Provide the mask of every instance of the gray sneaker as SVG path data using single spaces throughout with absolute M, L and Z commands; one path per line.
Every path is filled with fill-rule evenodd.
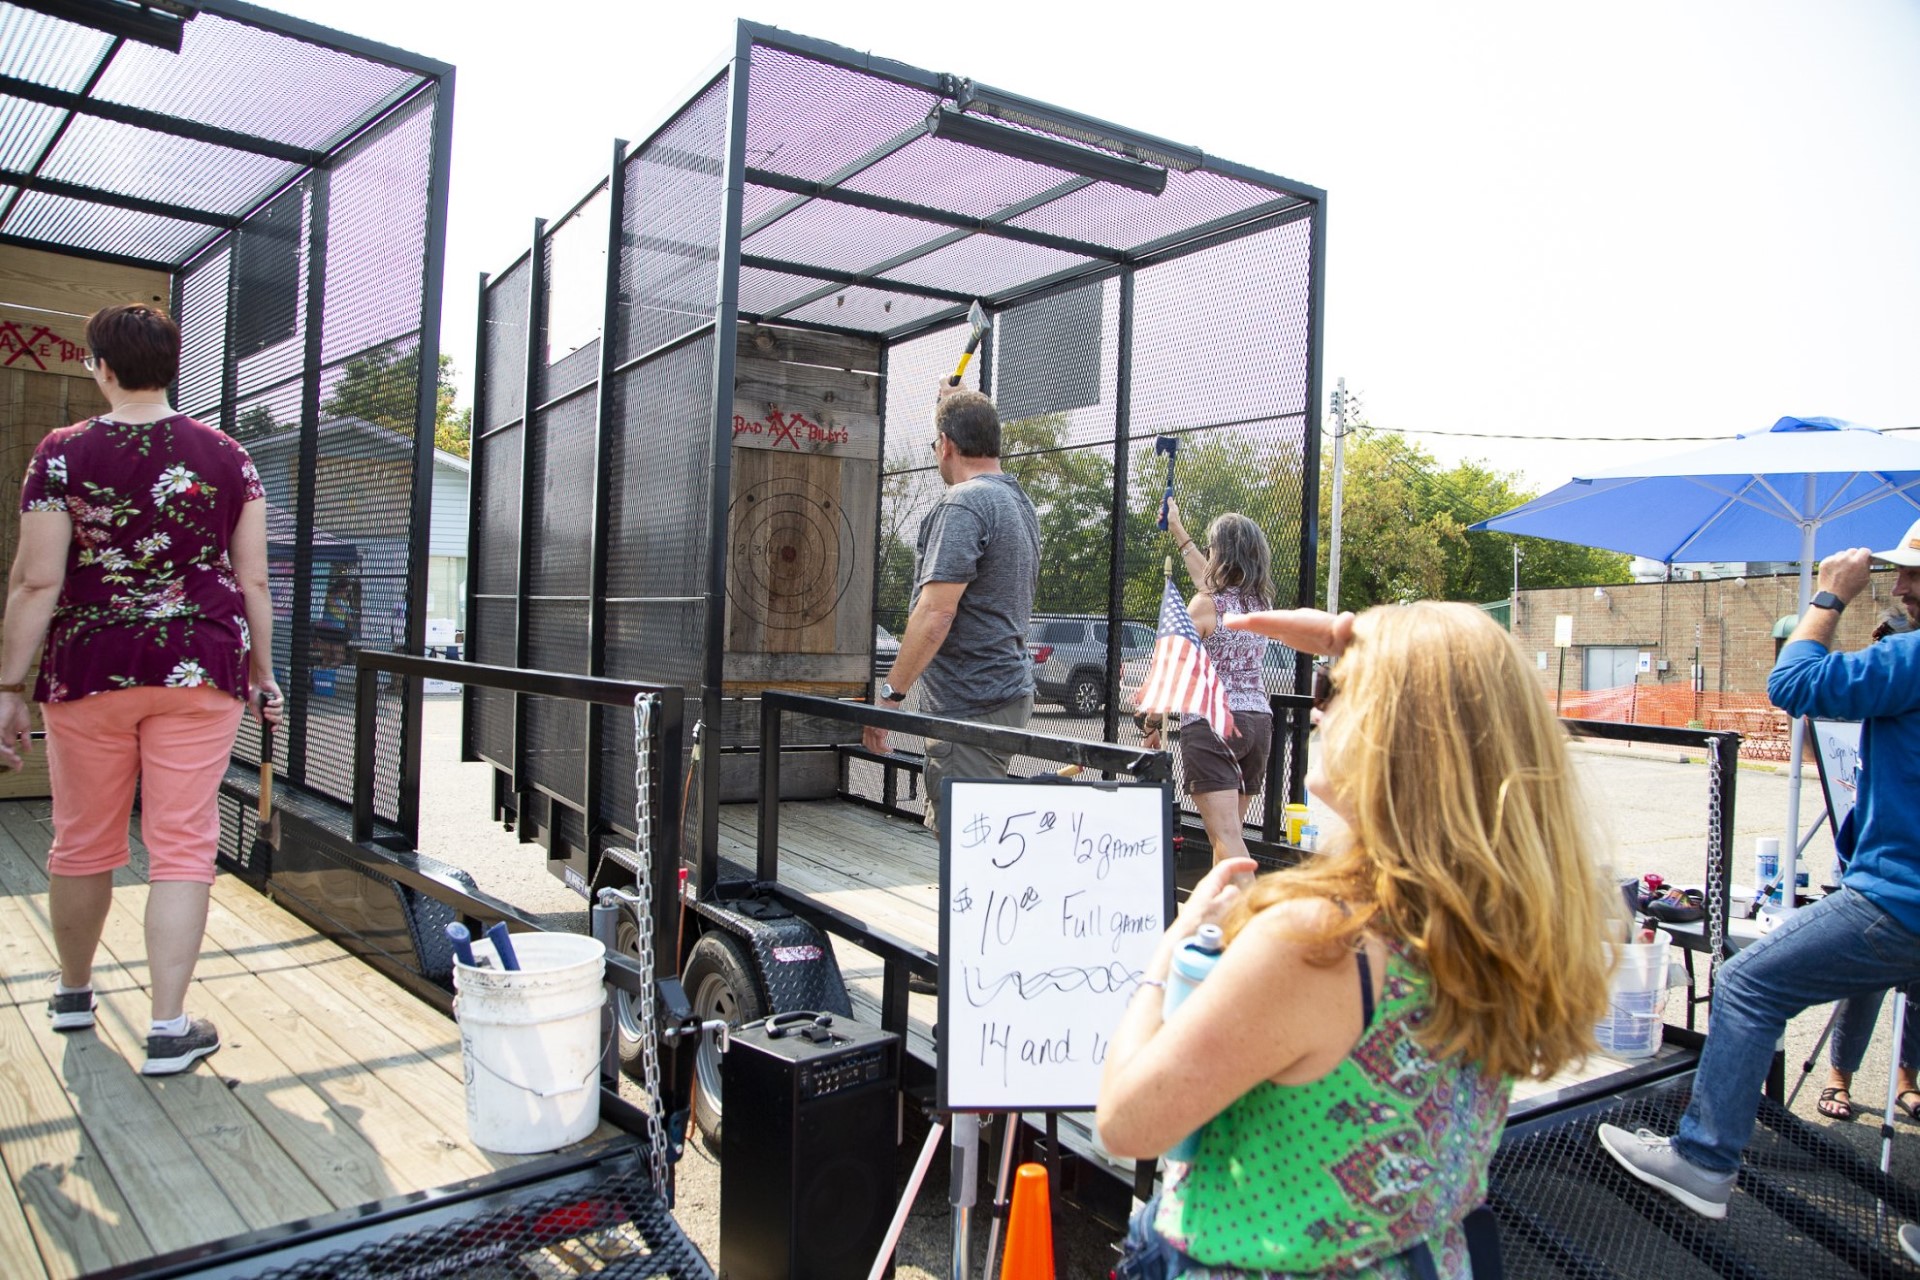
M 1634 1178 L 1668 1194 L 1695 1212 L 1710 1219 L 1724 1219 L 1737 1174 L 1715 1174 L 1691 1164 L 1672 1149 L 1671 1140 L 1643 1128 L 1632 1133 L 1611 1124 L 1601 1124 L 1597 1131 L 1598 1140 L 1611 1157 Z
M 1911 1261 L 1920 1264 L 1920 1227 L 1908 1222 L 1899 1228 L 1898 1239 L 1903 1251 Z
M 55 992 L 51 997 L 47 1006 L 53 1030 L 65 1032 L 92 1028 L 95 1024 L 95 1012 L 96 1004 L 92 988 L 74 992 Z
M 186 1032 L 180 1035 L 150 1035 L 147 1040 L 147 1058 L 141 1073 L 150 1076 L 168 1075 L 187 1071 L 197 1061 L 216 1052 L 220 1047 L 220 1039 L 214 1024 L 202 1018 L 191 1018 Z

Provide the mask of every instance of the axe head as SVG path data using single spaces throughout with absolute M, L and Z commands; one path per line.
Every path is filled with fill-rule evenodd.
M 1157 436 L 1154 445 L 1156 455 L 1163 455 L 1172 458 L 1177 455 L 1180 443 L 1178 437 Z
M 992 325 L 991 318 L 979 300 L 975 300 L 971 306 L 968 315 L 968 319 L 973 335 L 976 339 L 990 329 Z

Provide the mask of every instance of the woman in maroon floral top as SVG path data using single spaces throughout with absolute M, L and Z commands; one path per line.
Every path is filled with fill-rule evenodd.
M 177 370 L 180 333 L 165 313 L 142 305 L 105 308 L 88 321 L 89 368 L 111 407 L 110 414 L 52 432 L 40 443 L 23 484 L 20 545 L 10 580 L 0 659 L 0 762 L 17 769 L 32 720 L 23 698 L 28 668 L 44 642 L 35 698 L 45 706 L 55 841 L 49 854 L 50 911 L 62 971 L 48 1010 L 57 1031 L 93 1026 L 92 962 L 111 901 L 113 872 L 129 860 L 128 824 L 137 782 L 142 784 L 142 836 L 150 861 L 146 929 L 154 1014 L 144 1072 L 163 1075 L 184 1070 L 220 1046 L 213 1024 L 187 1016 L 183 1003 L 202 941 L 219 831 L 217 796 L 244 704 L 257 689 L 266 721 L 278 724 L 280 695 L 272 676 L 264 491 L 246 451 L 222 432 L 173 411 L 165 393 Z

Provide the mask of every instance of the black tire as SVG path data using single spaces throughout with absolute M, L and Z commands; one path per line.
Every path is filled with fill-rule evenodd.
M 617 987 L 612 992 L 615 1036 L 620 1063 L 625 1074 L 636 1081 L 643 1080 L 643 1060 L 640 1033 L 640 1011 L 637 1006 L 637 997 Z M 615 949 L 618 954 L 637 963 L 639 959 L 639 933 L 633 908 L 624 904 L 616 926 Z M 656 956 L 659 943 L 656 937 Z
M 751 954 L 742 942 L 721 930 L 709 930 L 693 946 L 681 980 L 697 1019 L 723 1019 L 734 1027 L 766 1017 L 768 1009 Z M 720 1055 L 711 1037 L 702 1037 L 695 1059 L 694 1122 L 711 1149 L 719 1150 L 723 1115 Z
M 1104 680 L 1099 674 L 1088 672 L 1077 672 L 1071 680 L 1065 705 L 1068 710 L 1079 715 L 1090 715 L 1099 712 L 1104 707 L 1105 695 Z

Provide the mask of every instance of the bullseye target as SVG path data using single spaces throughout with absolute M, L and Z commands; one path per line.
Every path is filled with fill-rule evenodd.
M 729 555 L 728 594 L 734 608 L 767 630 L 804 629 L 831 618 L 854 577 L 853 529 L 836 495 L 795 477 L 778 477 L 754 482 L 737 495 L 730 509 L 731 545 Z

